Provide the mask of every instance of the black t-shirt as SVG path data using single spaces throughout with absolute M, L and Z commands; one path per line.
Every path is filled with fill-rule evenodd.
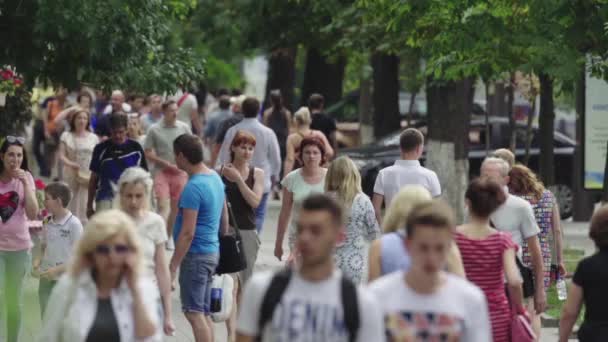
M 337 130 L 336 122 L 335 119 L 323 113 L 316 113 L 312 115 L 312 121 L 310 127 L 312 129 L 321 131 L 326 136 L 327 140 L 331 143 L 330 135 Z
M 236 114 L 222 121 L 219 125 L 215 139 L 216 144 L 220 145 L 222 144 L 229 129 L 237 124 L 242 121 L 244 117 L 243 116 L 242 114 Z
M 573 282 L 583 289 L 584 304 L 586 308 L 584 322 L 579 332 L 579 337 L 582 341 L 586 340 L 594 341 L 599 337 L 605 339 L 608 334 L 608 293 L 606 290 L 608 287 L 608 249 L 604 248 L 594 255 L 584 259 L 579 263 L 574 274 Z M 589 338 L 584 340 L 583 336 Z
M 95 319 L 87 337 L 86 342 L 97 342 L 120 341 L 120 336 L 118 324 L 113 310 L 110 297 L 107 299 L 98 299 L 98 305 Z

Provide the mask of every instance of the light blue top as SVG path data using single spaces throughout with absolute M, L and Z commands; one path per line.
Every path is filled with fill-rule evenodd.
M 383 235 L 381 238 L 381 275 L 385 275 L 397 271 L 407 271 L 411 264 L 410 257 L 405 247 L 403 234 L 399 232 L 393 232 Z
M 218 237 L 220 221 L 225 197 L 224 185 L 219 175 L 214 171 L 209 174 L 195 174 L 190 177 L 182 192 L 179 202 L 179 208 L 174 228 L 174 238 L 176 242 L 182 229 L 183 219 L 183 209 L 192 209 L 198 211 L 194 237 L 188 253 L 203 254 L 210 254 L 219 253 L 219 241 Z

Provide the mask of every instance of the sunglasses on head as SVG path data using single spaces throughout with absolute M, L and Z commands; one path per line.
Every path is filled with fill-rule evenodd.
M 25 139 L 24 137 L 14 136 L 10 136 L 10 135 L 6 137 L 7 142 L 12 144 L 15 143 L 20 143 L 18 144 L 24 145 L 26 140 Z
M 97 245 L 95 249 L 95 253 L 102 255 L 109 255 L 112 250 L 117 254 L 121 254 L 119 255 L 125 254 L 131 251 L 131 249 L 128 245 L 122 244 L 111 245 L 101 244 L 102 245 Z

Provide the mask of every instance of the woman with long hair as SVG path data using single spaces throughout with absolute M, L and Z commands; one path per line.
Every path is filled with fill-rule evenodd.
M 255 209 L 260 203 L 264 189 L 264 171 L 251 165 L 251 161 L 256 145 L 256 140 L 254 134 L 241 130 L 236 133 L 230 148 L 231 163 L 223 164 L 220 171 L 225 186 L 226 198 L 234 215 L 229 215 L 230 226 L 238 229 L 242 239 L 242 245 L 248 267 L 237 275 L 232 297 L 237 299 L 230 318 L 227 322 L 229 340 L 233 341 L 235 337 L 236 309 L 240 299 L 241 289 L 252 275 L 261 242 L 257 234 L 255 218 Z
M 172 319 L 171 283 L 167 259 L 165 253 L 165 244 L 168 239 L 165 222 L 162 217 L 149 209 L 153 184 L 152 176 L 146 171 L 138 167 L 131 167 L 124 171 L 118 181 L 118 206 L 121 210 L 129 215 L 136 225 L 143 257 L 144 271 L 142 275 L 151 278 L 157 285 L 159 290 L 156 297 L 163 314 L 163 329 L 166 335 L 171 335 L 175 329 Z
M 43 326 L 38 342 L 52 342 L 69 341 L 73 342 L 106 341 L 161 341 L 156 295 L 156 286 L 146 277 L 141 275 L 143 264 L 143 253 L 133 220 L 120 210 L 111 209 L 95 215 L 89 221 L 82 237 L 77 246 L 69 272 L 60 278 L 50 297 L 44 319 Z
M 18 342 L 21 323 L 21 314 L 23 281 L 30 264 L 30 257 L 29 250 L 32 246 L 27 221 L 36 219 L 38 212 L 38 204 L 35 193 L 35 185 L 34 180 L 28 168 L 26 151 L 24 147 L 25 141 L 24 137 L 7 136 L 0 147 L 0 305 L 4 305 L 6 321 L 6 342 Z
M 94 147 L 99 143 L 99 137 L 90 131 L 90 116 L 89 111 L 81 108 L 72 112 L 68 118 L 70 130 L 62 133 L 60 140 L 59 156 L 63 164 L 64 171 L 63 174 L 66 182 L 71 188 L 73 193 L 73 197 L 69 204 L 68 209 L 85 225 L 87 220 L 86 209 L 86 202 L 88 198 L 90 172 L 89 167 L 91 160 Z
M 295 133 L 289 135 L 287 139 L 286 156 L 284 163 L 284 169 L 283 174 L 287 175 L 293 170 L 300 168 L 303 164 L 300 145 L 305 138 L 316 138 L 322 142 L 325 153 L 325 160 L 331 160 L 334 154 L 334 151 L 324 134 L 320 131 L 311 129 L 310 125 L 312 121 L 311 114 L 307 107 L 301 107 L 294 115 L 295 129 Z
M 336 159 L 329 166 L 325 180 L 325 191 L 334 194 L 337 199 L 344 207 L 346 222 L 345 240 L 335 251 L 336 266 L 342 270 L 345 276 L 357 284 L 365 282 L 367 275 L 367 256 L 369 245 L 380 234 L 380 230 L 371 201 L 368 196 L 363 193 L 361 186 L 361 179 L 359 171 L 350 158 L 344 156 Z
M 469 223 L 457 227 L 456 242 L 461 252 L 467 279 L 481 288 L 486 295 L 492 326 L 493 342 L 509 342 L 512 315 L 509 301 L 518 312 L 525 312 L 523 302 L 522 279 L 515 261 L 517 246 L 511 239 L 509 234 L 497 231 L 490 223 L 490 215 L 506 201 L 506 195 L 499 184 L 490 180 L 478 178 L 472 181 L 465 194 L 466 203 L 469 210 Z M 506 276 L 509 293 L 509 299 L 506 294 L 504 280 Z
M 144 131 L 142 128 L 141 122 L 137 113 L 128 113 L 128 119 L 127 134 L 128 138 L 134 141 L 137 141 L 141 146 L 145 146 L 145 138 L 146 136 Z
M 327 170 L 321 166 L 325 163 L 325 144 L 319 139 L 315 137 L 309 137 L 302 140 L 299 147 L 302 155 L 303 166 L 287 174 L 281 183 L 283 190 L 282 203 L 278 222 L 277 233 L 275 243 L 274 255 L 281 261 L 283 254 L 283 243 L 288 224 L 291 218 L 290 230 L 289 228 L 288 242 L 291 252 L 289 261 L 292 261 L 295 254 L 295 215 L 292 215 L 292 211 L 297 212 L 301 204 L 306 197 L 312 193 L 320 193 L 324 192 L 325 179 Z

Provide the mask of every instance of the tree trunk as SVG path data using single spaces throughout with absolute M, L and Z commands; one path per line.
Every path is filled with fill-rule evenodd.
M 400 122 L 401 120 L 399 110 L 399 57 L 391 54 L 377 53 L 372 56 L 373 78 L 373 95 L 374 117 L 374 135 L 378 138 L 393 132 L 401 128 Z
M 531 144 L 533 136 L 533 132 L 532 127 L 534 116 L 536 108 L 536 98 L 534 95 L 531 100 L 532 104 L 531 112 L 528 115 L 525 136 L 525 148 L 524 163 L 526 166 L 529 164 Z
M 413 113 L 417 92 L 412 91 L 410 95 L 410 101 L 409 105 L 408 112 L 406 115 L 406 122 L 408 127 L 411 125 L 413 117 Z
M 307 50 L 306 63 L 302 88 L 301 105 L 307 105 L 310 94 L 318 93 L 324 96 L 325 100 L 325 107 L 329 106 L 339 101 L 342 97 L 344 75 L 346 64 L 346 57 L 342 56 L 337 57 L 335 61 L 331 61 L 316 48 L 312 47 Z
M 295 66 L 297 51 L 297 47 L 290 47 L 288 48 L 278 48 L 271 52 L 269 59 L 268 77 L 266 87 L 266 95 L 268 95 L 271 90 L 280 89 L 283 98 L 283 102 L 286 108 L 293 110 L 295 106 L 294 99 L 295 75 L 296 73 Z
M 360 92 L 358 108 L 359 108 L 359 117 L 360 127 L 359 131 L 360 135 L 360 143 L 363 145 L 373 142 L 374 138 L 373 117 L 372 92 L 372 81 L 368 74 L 363 73 L 360 82 Z
M 549 75 L 539 72 L 540 90 L 539 134 L 540 144 L 540 177 L 546 187 L 555 184 L 554 169 L 554 148 L 553 144 L 554 138 L 554 123 L 555 119 L 553 95 L 553 80 Z
M 485 125 L 484 140 L 485 138 L 485 148 L 486 156 L 489 155 L 491 146 L 490 145 L 490 129 L 491 129 L 489 120 L 490 112 L 489 113 L 490 106 L 490 102 L 494 93 L 495 88 L 494 85 L 489 85 L 489 81 L 485 80 L 484 79 L 484 83 L 486 95 L 486 107 L 484 111 Z
M 427 83 L 428 125 L 428 131 L 426 161 L 426 166 L 436 172 L 442 186 L 442 195 L 455 210 L 459 223 L 463 220 L 465 211 L 464 196 L 468 182 L 468 170 L 469 166 L 468 157 L 468 136 L 470 124 L 470 115 L 472 108 L 472 96 L 474 89 L 474 79 L 467 78 L 462 80 L 449 82 L 441 84 L 434 84 L 430 79 Z
M 511 73 L 509 82 L 510 82 L 508 89 L 507 100 L 507 110 L 509 122 L 509 133 L 510 137 L 509 142 L 509 149 L 515 153 L 516 147 L 516 124 L 513 111 L 514 101 L 514 97 L 515 85 L 514 80 L 515 76 L 514 73 Z

